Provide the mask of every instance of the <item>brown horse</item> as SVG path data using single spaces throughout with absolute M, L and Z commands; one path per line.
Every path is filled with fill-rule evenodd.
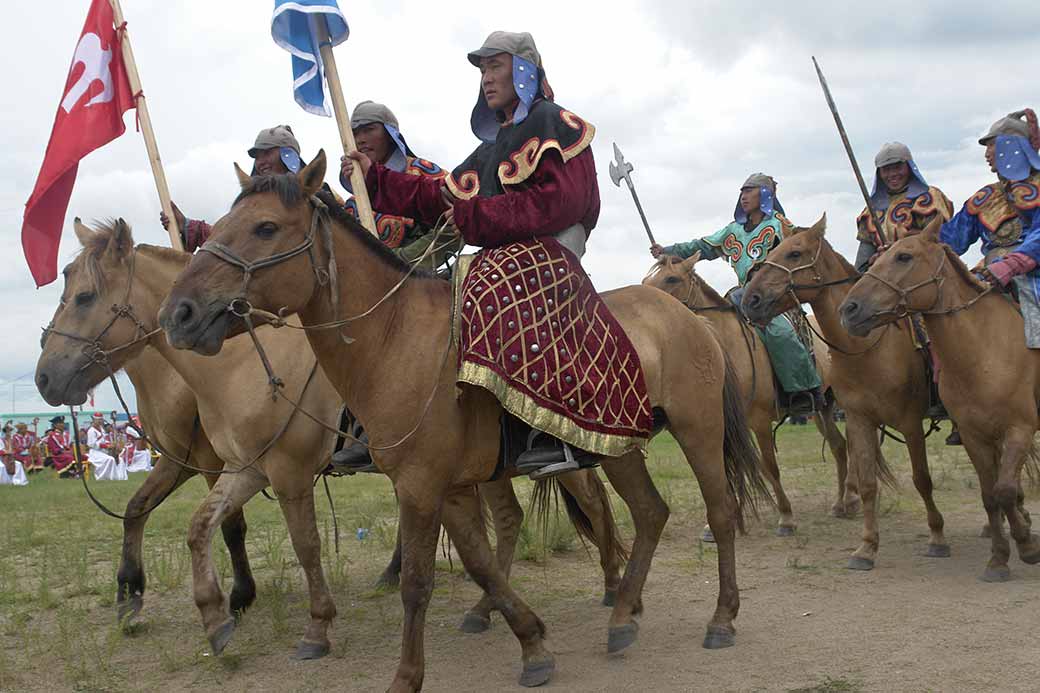
M 111 369 L 126 368 L 135 387 L 146 429 L 166 449 L 183 461 L 191 444 L 190 466 L 214 472 L 206 477 L 212 487 L 225 463 L 212 451 L 205 429 L 226 432 L 217 437 L 232 454 L 231 467 L 246 465 L 244 455 L 256 449 L 255 430 L 276 432 L 280 426 L 262 397 L 238 400 L 239 393 L 249 395 L 248 384 L 256 384 L 259 366 L 247 340 L 238 340 L 218 359 L 205 359 L 171 349 L 161 336 L 139 339 L 157 330 L 157 309 L 190 256 L 151 246 L 135 247 L 126 223 L 118 222 L 95 232 L 78 223 L 75 229 L 85 250 L 65 271 L 66 288 L 38 363 L 37 384 L 45 398 L 54 403 L 82 403 L 89 389 L 106 377 L 109 371 L 71 335 L 86 336 L 107 352 Z M 606 490 L 592 469 L 559 478 L 567 509 L 580 534 L 599 548 L 606 589 L 605 604 L 613 600 L 625 555 L 610 508 Z M 196 558 L 196 572 L 205 576 L 207 590 L 196 589 L 196 598 L 217 599 L 217 630 L 207 621 L 212 646 L 219 652 L 233 631 L 223 625 L 255 598 L 255 589 L 244 550 L 244 520 L 238 507 L 219 506 L 203 527 L 222 526 L 236 567 L 228 614 L 222 600 L 209 554 Z M 297 415 L 286 424 L 284 434 L 295 442 L 287 448 L 280 437 L 256 466 L 286 464 L 292 455 L 311 481 L 314 477 L 310 465 L 327 462 L 331 442 L 324 428 Z M 508 575 L 524 515 L 508 479 L 483 484 L 480 492 L 489 506 L 496 531 L 498 563 Z M 139 610 L 144 577 L 139 566 L 144 517 L 128 520 L 119 596 L 129 598 L 121 613 Z M 128 505 L 130 517 L 147 510 L 196 473 L 168 459 L 160 463 Z M 339 399 L 322 372 L 299 368 L 286 371 L 286 385 L 291 392 L 314 391 L 312 405 L 334 423 Z M 265 327 L 263 341 L 274 344 L 273 357 L 285 363 L 310 349 L 304 335 L 294 331 L 273 332 Z M 471 632 L 487 628 L 491 605 L 487 598 L 468 611 L 462 627 Z M 320 656 L 329 647 L 326 639 L 320 646 L 301 645 L 298 656 Z M 112 318 L 111 306 L 122 306 L 128 319 L 103 330 Z M 392 560 L 381 581 L 392 583 L 401 564 Z M 199 606 L 205 619 L 214 609 L 208 600 Z M 225 418 L 213 420 L 218 405 L 227 410 Z M 311 535 L 300 528 L 293 543 L 306 539 Z M 197 407 L 203 427 L 193 434 Z M 192 540 L 193 549 L 205 538 Z M 197 513 L 193 528 L 201 523 Z
M 1001 512 L 1006 516 L 1021 559 L 1028 564 L 1040 564 L 1040 540 L 1030 530 L 1029 517 L 1022 506 L 1021 471 L 1026 462 L 1036 464 L 1033 439 L 1038 427 L 1037 403 L 1040 399 L 1040 352 L 1026 348 L 1022 315 L 1010 300 L 979 283 L 951 249 L 938 241 L 939 223 L 933 223 L 920 234 L 900 240 L 884 253 L 849 293 L 840 307 L 841 322 L 853 335 L 862 336 L 911 312 L 922 314 L 934 350 L 940 359 L 939 386 L 941 396 L 953 419 L 957 421 L 966 450 L 979 476 L 982 500 L 992 529 L 992 554 L 981 579 L 1001 582 L 1011 577 L 1007 563 L 1011 549 L 1002 529 Z M 999 343 L 998 354 L 980 365 L 980 355 L 991 351 Z
M 400 524 L 404 549 L 401 596 L 405 612 L 401 660 L 390 691 L 416 691 L 424 680 L 424 616 L 431 595 L 438 526 L 442 521 L 472 577 L 491 597 L 521 643 L 523 664 L 522 685 L 538 685 L 550 679 L 554 659 L 544 646 L 545 625 L 512 589 L 493 561 L 473 486 L 493 475 L 499 454 L 501 405 L 488 391 L 476 387 L 456 387 L 455 346 L 450 338 L 452 293 L 448 283 L 407 275 L 408 267 L 338 208 L 321 211 L 312 197 L 320 188 L 327 168 L 324 152 L 320 154 L 296 176 L 250 177 L 236 167 L 243 190 L 228 214 L 216 224 L 212 241 L 220 244 L 222 256 L 238 258 L 235 266 L 209 252 L 195 256 L 174 287 L 159 317 L 172 344 L 208 355 L 220 351 L 228 335 L 244 331 L 244 320 L 228 311 L 232 303 L 240 314 L 255 309 L 299 314 L 304 325 L 317 326 L 346 315 L 359 317 L 343 328 L 306 331 L 322 366 L 350 408 L 368 426 L 374 461 L 394 482 L 400 504 Z M 718 546 L 719 598 L 704 641 L 706 648 L 732 644 L 739 599 L 735 576 L 735 503 L 753 504 L 753 490 L 762 486 L 757 459 L 723 353 L 707 327 L 676 300 L 648 287 L 632 287 L 606 293 L 603 298 L 637 347 L 651 399 L 684 452 L 700 484 Z M 608 649 L 616 652 L 635 641 L 641 592 L 668 512 L 638 451 L 617 459 L 602 459 L 603 470 L 632 512 L 637 534 L 610 621 Z M 240 262 L 255 269 L 243 278 Z M 325 274 L 330 265 L 342 270 Z
M 742 308 L 750 320 L 761 323 L 802 303 L 809 303 L 831 351 L 831 384 L 847 416 L 846 437 L 863 504 L 864 526 L 862 542 L 849 559 L 848 568 L 867 571 L 874 567 L 879 545 L 878 512 L 878 475 L 892 483 L 892 477 L 881 453 L 878 429 L 882 424 L 903 433 L 909 451 L 914 484 L 925 503 L 930 533 L 926 556 L 947 557 L 951 554 L 943 533 L 943 518 L 933 500 L 922 421 L 929 402 L 929 382 L 924 358 L 917 351 L 905 320 L 868 339 L 852 337 L 839 325 L 838 306 L 859 274 L 825 239 L 826 216 L 809 229 L 797 228 L 769 254 L 746 287 Z
M 783 416 L 777 405 L 772 366 L 767 352 L 757 332 L 749 327 L 731 302 L 719 294 L 696 273 L 695 265 L 701 257 L 699 252 L 684 260 L 671 255 L 662 255 L 642 283 L 666 291 L 681 301 L 695 313 L 709 322 L 716 333 L 738 376 L 744 401 L 748 402 L 747 413 L 750 426 L 757 440 L 763 463 L 763 470 L 773 489 L 780 515 L 777 534 L 785 537 L 794 533 L 796 524 L 790 502 L 782 486 L 777 462 L 772 424 Z M 833 404 L 829 403 L 824 411 L 814 416 L 816 425 L 834 454 L 837 476 L 837 499 L 830 510 L 834 517 L 852 517 L 860 505 L 855 478 L 848 475 L 846 443 L 833 418 Z M 829 359 L 824 345 L 816 341 L 815 350 L 824 390 L 829 387 Z

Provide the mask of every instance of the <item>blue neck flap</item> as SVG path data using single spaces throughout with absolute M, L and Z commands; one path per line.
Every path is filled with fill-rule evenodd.
M 997 172 L 1000 177 L 1012 181 L 1020 181 L 1029 178 L 1033 171 L 1040 171 L 1040 153 L 1033 149 L 1026 137 L 1014 135 L 1000 135 L 995 138 L 995 160 Z
M 513 115 L 513 124 L 518 125 L 526 119 L 533 103 L 542 93 L 539 69 L 531 62 L 518 56 L 512 55 L 512 66 L 513 87 L 519 99 Z M 491 110 L 487 103 L 481 87 L 471 117 L 471 130 L 484 143 L 494 143 L 501 125 L 499 115 Z
M 889 191 L 881 178 L 879 169 L 876 169 L 874 184 L 870 197 L 871 208 L 876 211 L 887 210 L 890 202 Z M 913 159 L 907 161 L 911 174 L 905 196 L 911 200 L 928 191 L 928 185 Z
M 764 220 L 767 219 L 776 211 L 784 214 L 783 208 L 779 201 L 770 189 L 765 186 L 760 186 L 760 210 L 764 215 Z M 745 224 L 748 220 L 748 216 L 741 207 L 739 193 L 735 209 L 734 216 L 734 220 L 741 224 Z

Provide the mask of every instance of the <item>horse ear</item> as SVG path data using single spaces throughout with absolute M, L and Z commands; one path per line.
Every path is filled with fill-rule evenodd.
M 82 246 L 86 247 L 94 236 L 94 232 L 82 222 L 80 218 L 76 217 L 74 220 L 74 231 Z
M 688 270 L 692 270 L 694 266 L 701 258 L 701 251 L 697 251 L 685 260 L 683 262 L 684 269 Z
M 827 217 L 825 211 L 820 218 L 810 229 L 811 232 L 817 234 L 821 237 L 825 236 L 827 223 Z
M 309 197 L 316 193 L 323 185 L 326 171 L 326 156 L 323 149 L 320 149 L 312 161 L 299 172 L 298 177 L 301 187 L 305 195 Z
M 251 184 L 251 178 L 235 161 L 234 168 L 241 188 L 244 190 Z
M 119 257 L 123 257 L 129 254 L 133 248 L 133 242 L 132 233 L 130 227 L 124 219 L 118 218 L 112 227 L 112 234 L 108 242 L 107 251 Z
M 927 242 L 939 243 L 939 236 L 943 221 L 942 217 L 937 213 L 930 222 L 925 227 L 921 232 L 921 234 Z

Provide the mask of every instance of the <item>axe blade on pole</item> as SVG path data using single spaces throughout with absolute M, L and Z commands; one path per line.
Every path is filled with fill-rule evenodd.
M 636 206 L 642 222 L 652 245 L 657 244 L 650 227 L 631 178 L 631 173 L 634 169 L 633 165 L 625 160 L 617 144 L 613 143 L 615 159 L 609 165 L 609 174 L 612 181 L 616 186 L 620 187 L 621 181 L 625 181 Z

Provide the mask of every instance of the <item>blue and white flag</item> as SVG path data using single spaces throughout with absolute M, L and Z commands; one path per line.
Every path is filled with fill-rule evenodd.
M 349 37 L 349 27 L 335 0 L 275 0 L 271 32 L 275 43 L 292 54 L 293 86 L 295 100 L 307 112 L 331 117 L 333 113 L 325 92 L 325 71 L 319 48 L 317 22 L 327 22 L 331 46 L 339 45 Z

